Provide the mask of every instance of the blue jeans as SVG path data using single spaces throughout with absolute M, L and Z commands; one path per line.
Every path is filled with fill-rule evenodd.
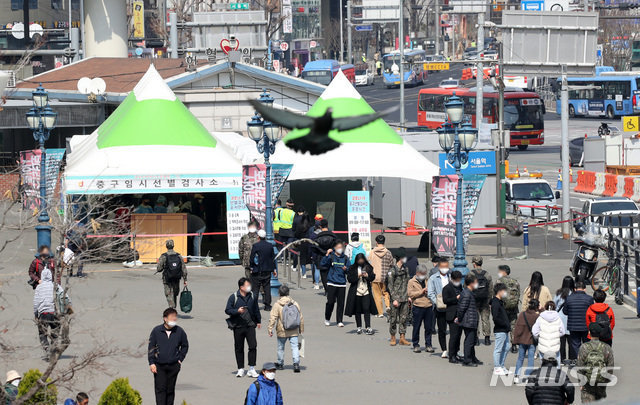
M 515 375 L 519 376 L 526 354 L 528 358 L 527 364 L 527 368 L 524 374 L 529 375 L 533 369 L 534 365 L 534 357 L 536 349 L 534 345 L 520 344 L 519 349 L 516 365 Z
M 299 364 L 300 360 L 299 355 L 298 340 L 298 336 L 294 336 L 289 338 L 283 338 L 277 337 L 277 359 L 278 363 L 284 365 L 284 356 L 285 344 L 287 340 L 289 340 L 292 352 L 293 362 L 295 364 Z
M 313 265 L 312 263 L 313 275 L 313 283 L 315 284 L 319 284 L 320 282 L 321 277 L 319 268 L 317 267 L 315 263 Z
M 499 368 L 504 367 L 505 362 L 508 351 L 509 345 L 509 334 L 505 332 L 496 332 L 495 335 L 495 345 L 493 354 L 494 366 L 495 368 Z
M 203 236 L 201 235 L 197 235 L 193 237 L 193 256 L 200 256 L 201 254 L 201 244 Z M 196 233 L 201 234 L 205 232 L 206 228 L 206 226 L 196 231 Z

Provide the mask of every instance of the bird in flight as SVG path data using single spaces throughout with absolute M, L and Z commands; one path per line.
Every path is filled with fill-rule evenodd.
M 316 117 L 312 117 L 269 107 L 256 100 L 247 100 L 263 118 L 279 126 L 289 129 L 310 129 L 307 135 L 287 141 L 286 145 L 295 151 L 303 153 L 308 152 L 312 155 L 317 155 L 325 153 L 340 146 L 340 142 L 335 141 L 329 137 L 329 132 L 333 130 L 344 131 L 355 129 L 370 123 L 394 111 L 397 107 L 392 108 L 378 113 L 374 113 L 363 115 L 335 118 L 332 116 L 333 112 L 332 108 L 328 108 L 323 115 Z
M 484 227 L 491 228 L 501 228 L 507 231 L 509 235 L 514 236 L 521 236 L 524 232 L 523 222 L 518 221 L 514 220 L 508 220 L 501 224 L 489 224 Z

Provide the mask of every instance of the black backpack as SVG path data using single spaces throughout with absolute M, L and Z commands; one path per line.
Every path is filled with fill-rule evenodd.
M 182 278 L 183 274 L 183 264 L 181 256 L 177 254 L 170 254 L 164 253 L 163 256 L 165 257 L 163 270 L 163 274 L 164 280 L 169 282 L 178 281 Z
M 260 384 L 258 380 L 254 380 L 253 384 L 256 388 L 256 395 L 254 403 L 258 403 L 257 401 L 259 397 L 260 389 Z M 277 382 L 274 382 L 276 387 L 276 394 L 277 396 L 277 392 L 280 390 L 279 385 Z M 247 394 L 246 395 L 244 404 L 246 405 L 248 402 L 248 398 L 249 390 L 247 390 Z
M 479 272 L 475 271 L 472 272 L 476 275 L 478 283 L 478 288 L 473 291 L 474 298 L 477 300 L 484 300 L 488 299 L 489 295 L 489 283 L 486 277 L 486 272 L 487 271 L 483 270 Z
M 596 312 L 595 323 L 601 326 L 601 330 L 600 339 L 605 340 L 610 340 L 612 335 L 612 331 L 610 325 L 610 319 L 607 313 L 609 306 L 604 311 L 600 312 L 593 311 Z

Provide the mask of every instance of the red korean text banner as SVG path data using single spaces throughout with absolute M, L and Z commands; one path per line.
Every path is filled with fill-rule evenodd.
M 456 205 L 456 196 L 458 184 L 458 177 L 454 175 L 446 176 L 434 176 L 432 183 L 431 203 L 432 217 L 432 242 L 438 254 L 442 256 L 449 257 L 453 256 L 455 248 L 455 227 Z

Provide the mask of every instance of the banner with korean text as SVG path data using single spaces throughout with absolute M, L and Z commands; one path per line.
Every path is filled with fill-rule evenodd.
M 250 214 L 244 201 L 241 189 L 238 188 L 227 192 L 226 195 L 227 217 L 227 228 L 228 250 L 229 259 L 239 259 L 239 242 L 242 236 L 247 233 L 247 225 L 250 218 Z
M 456 205 L 456 197 L 458 177 L 454 175 L 446 176 L 434 176 L 432 183 L 431 203 L 432 219 L 432 242 L 439 256 L 452 257 L 455 249 L 455 227 Z
M 245 203 L 250 212 L 252 218 L 256 219 L 259 223 L 261 229 L 265 229 L 266 215 L 266 165 L 262 164 L 244 165 L 242 172 L 242 195 Z M 286 181 L 293 165 L 287 164 L 271 164 L 271 191 L 272 205 L 274 204 Z
M 39 208 L 40 192 L 40 173 L 41 151 L 40 149 L 20 151 L 20 174 L 21 178 L 20 189 L 23 201 L 23 208 L 33 210 Z M 58 177 L 62 161 L 66 150 L 63 148 L 58 149 L 46 149 L 46 162 L 45 173 L 47 190 L 46 188 L 47 201 L 50 201 L 58 182 Z
M 348 191 L 348 231 L 349 235 L 354 232 L 359 233 L 360 239 L 366 251 L 371 251 L 371 238 L 370 215 L 370 202 L 369 191 Z

